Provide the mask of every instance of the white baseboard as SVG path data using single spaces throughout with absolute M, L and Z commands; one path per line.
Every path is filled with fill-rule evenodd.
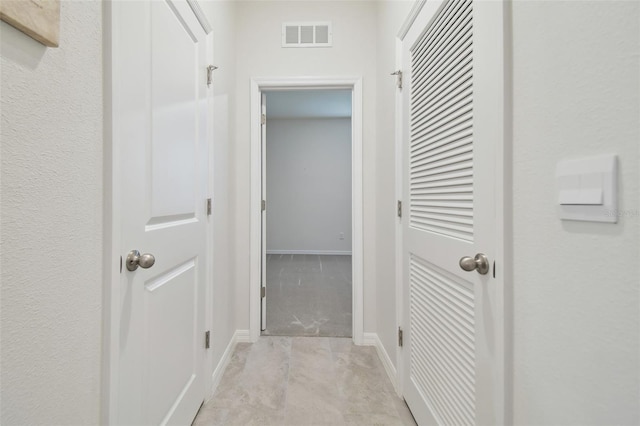
M 236 330 L 229 342 L 225 350 L 212 375 L 212 387 L 210 395 L 213 396 L 231 359 L 233 353 L 237 343 L 242 343 L 251 342 L 249 332 L 248 330 Z
M 365 346 L 377 346 L 377 342 L 379 339 L 377 335 L 377 333 L 370 333 L 366 332 L 364 333 L 363 334 L 363 338 L 362 345 Z
M 248 330 L 236 330 L 234 337 L 236 341 L 236 343 L 251 343 L 252 341 L 250 335 L 250 331 Z
M 327 250 L 267 250 L 266 254 L 299 254 L 320 255 L 352 255 L 351 251 Z
M 374 346 L 378 355 L 393 386 L 397 393 L 399 392 L 398 387 L 397 372 L 395 367 L 392 362 L 377 333 L 364 333 L 363 344 L 365 346 Z

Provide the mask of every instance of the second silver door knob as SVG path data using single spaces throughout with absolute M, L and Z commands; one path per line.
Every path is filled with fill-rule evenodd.
M 141 255 L 138 250 L 131 250 L 128 254 L 126 260 L 126 266 L 129 271 L 135 271 L 139 267 L 146 269 L 152 267 L 155 262 L 155 258 L 152 254 L 146 253 Z
M 470 271 L 477 270 L 478 274 L 484 275 L 488 273 L 489 269 L 489 262 L 487 257 L 483 253 L 479 253 L 473 258 L 466 256 L 461 258 L 459 262 L 459 266 L 466 271 Z

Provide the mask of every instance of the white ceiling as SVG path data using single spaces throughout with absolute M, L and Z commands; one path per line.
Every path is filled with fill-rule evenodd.
M 267 112 L 267 118 L 338 118 L 351 117 L 352 106 L 351 105 L 351 90 L 289 90 L 287 91 L 280 91 L 266 92 Z

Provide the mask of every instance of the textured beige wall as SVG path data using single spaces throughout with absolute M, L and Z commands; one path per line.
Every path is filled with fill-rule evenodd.
M 626 1 L 562 2 L 514 1 L 513 6 L 513 67 L 514 133 L 513 138 L 514 290 L 514 419 L 516 424 L 544 425 L 597 424 L 638 424 L 640 420 L 640 285 L 638 261 L 640 257 L 640 163 L 640 3 Z M 559 160 L 609 153 L 619 154 L 619 209 L 630 213 L 616 224 L 561 221 L 556 212 L 555 166 Z
M 79 2 L 63 1 L 61 6 L 60 48 L 47 48 L 4 23 L 0 23 L 1 49 L 1 201 L 1 344 L 2 407 L 0 423 L 8 425 L 29 424 L 95 424 L 99 422 L 100 385 L 102 260 L 102 6 L 100 2 L 88 1 Z

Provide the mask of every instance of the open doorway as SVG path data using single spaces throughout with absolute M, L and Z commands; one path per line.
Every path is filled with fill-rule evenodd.
M 269 296 L 263 283 L 266 283 L 266 268 L 261 267 L 266 264 L 266 235 L 266 214 L 269 210 L 269 203 L 262 172 L 266 167 L 262 140 L 266 140 L 266 128 L 269 123 L 262 124 L 263 112 L 266 120 L 266 93 L 281 91 L 328 90 L 347 90 L 351 95 L 351 197 L 352 255 L 351 264 L 352 286 L 352 340 L 357 345 L 362 345 L 364 341 L 363 222 L 363 127 L 362 77 L 278 77 L 276 78 L 255 78 L 251 80 L 251 200 L 250 233 L 250 285 L 249 336 L 251 341 L 257 341 L 266 325 L 266 307 Z M 267 199 L 261 198 L 265 192 Z
M 263 282 L 267 296 L 263 304 L 263 335 L 352 337 L 352 90 L 304 90 L 268 91 L 263 94 L 263 198 L 268 206 L 263 214 Z

